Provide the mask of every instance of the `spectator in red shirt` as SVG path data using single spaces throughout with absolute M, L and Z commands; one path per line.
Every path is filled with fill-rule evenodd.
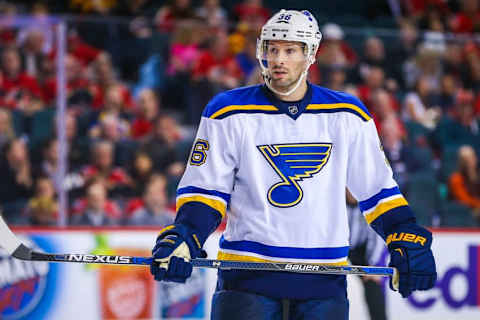
M 392 96 L 389 92 L 382 88 L 378 88 L 371 92 L 370 103 L 368 106 L 369 109 L 372 114 L 373 118 L 380 136 L 383 134 L 383 130 L 389 130 L 389 127 L 383 127 L 383 124 L 389 122 L 383 122 L 388 119 L 395 121 L 399 126 L 402 130 L 403 137 L 405 133 L 402 122 L 397 114 L 396 104 Z
M 269 18 L 271 15 L 271 11 L 263 6 L 262 0 L 246 0 L 238 4 L 234 8 L 234 13 L 235 17 L 239 20 L 248 22 L 250 24 L 261 27 Z
M 480 31 L 480 13 L 478 0 L 462 0 L 461 5 L 462 9 L 451 18 L 449 24 L 450 28 L 453 32 L 460 33 L 471 33 Z
M 8 47 L 3 50 L 2 55 L 2 70 L 3 76 L 0 80 L 0 89 L 2 96 L 0 101 L 1 105 L 8 108 L 21 110 L 26 114 L 31 114 L 43 108 L 42 93 L 36 79 L 30 76 L 22 70 L 20 57 L 18 49 L 15 47 Z
M 91 102 L 92 97 L 88 90 L 90 84 L 85 74 L 86 68 L 84 68 L 76 57 L 68 53 L 65 58 L 66 93 L 69 107 L 79 104 L 80 99 L 74 99 L 82 94 L 86 96 L 83 100 L 84 103 Z M 43 89 L 46 104 L 54 104 L 57 94 L 57 79 L 56 74 L 52 74 L 45 82 Z
M 82 226 L 110 226 L 118 224 L 118 222 L 122 215 L 121 211 L 116 203 L 107 198 L 107 189 L 102 180 L 95 180 L 89 184 L 86 190 L 86 197 L 77 201 L 76 202 L 73 207 L 73 213 L 71 221 L 71 225 Z
M 138 207 L 134 210 L 127 219 L 126 224 L 139 226 L 142 225 L 146 226 L 147 225 L 165 226 L 173 222 L 175 214 L 175 211 L 170 209 L 168 206 L 168 199 L 166 187 L 167 185 L 167 179 L 162 175 L 154 174 L 149 180 L 141 199 L 138 203 Z
M 106 188 L 111 196 L 121 195 L 129 190 L 132 183 L 132 181 L 130 177 L 122 167 L 114 167 L 114 144 L 108 141 L 100 140 L 92 145 L 91 158 L 92 163 L 86 166 L 81 170 L 81 174 L 84 180 L 87 184 L 92 181 L 98 179 L 103 179 Z
M 212 40 L 211 44 L 208 49 L 201 55 L 194 68 L 193 73 L 193 77 L 195 80 L 206 79 L 217 86 L 230 89 L 239 86 L 242 79 L 242 72 L 235 59 L 228 50 L 228 38 L 225 32 L 219 32 Z
M 332 23 L 328 23 L 322 27 L 323 40 L 317 53 L 317 60 L 321 66 L 325 66 L 346 67 L 346 68 L 353 67 L 357 61 L 357 56 L 353 49 L 343 40 L 344 36 L 344 32 L 339 25 Z
M 84 67 L 87 66 L 101 56 L 107 54 L 101 50 L 89 45 L 83 41 L 75 30 L 71 30 L 68 35 L 67 40 L 67 44 L 68 52 L 77 58 Z
M 157 12 L 154 19 L 154 22 L 158 29 L 163 32 L 171 32 L 175 27 L 176 23 L 183 20 L 187 20 L 195 18 L 195 14 L 191 4 L 191 0 L 169 0 L 166 5 L 162 6 Z
M 94 76 L 94 84 L 90 86 L 90 91 L 93 97 L 92 107 L 96 110 L 102 109 L 108 102 L 106 96 L 110 87 L 115 87 L 119 91 L 120 97 L 123 102 L 125 109 L 129 109 L 133 107 L 134 103 L 129 89 L 116 78 L 110 56 L 106 54 L 101 54 L 95 61 L 93 66 Z
M 143 138 L 151 133 L 153 126 L 153 122 L 157 116 L 161 105 L 159 100 L 157 96 L 153 90 L 149 89 L 143 89 L 140 93 L 138 98 L 137 109 L 137 116 L 133 121 L 131 127 L 131 134 L 132 138 L 137 139 Z

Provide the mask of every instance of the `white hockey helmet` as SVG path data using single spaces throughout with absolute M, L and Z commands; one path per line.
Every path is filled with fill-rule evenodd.
M 259 62 L 264 80 L 267 86 L 274 92 L 281 95 L 288 95 L 295 91 L 306 76 L 309 68 L 315 61 L 315 56 L 319 46 L 322 37 L 316 20 L 312 14 L 306 10 L 301 11 L 293 10 L 287 10 L 283 9 L 272 16 L 262 28 L 260 36 L 257 42 L 257 58 Z M 305 55 L 307 63 L 305 69 L 302 73 L 295 86 L 287 92 L 280 92 L 272 88 L 271 83 L 271 77 L 269 73 L 266 58 L 268 40 L 280 40 L 301 42 L 305 44 Z

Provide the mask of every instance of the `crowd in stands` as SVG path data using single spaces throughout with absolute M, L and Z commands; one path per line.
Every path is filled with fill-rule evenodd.
M 183 171 L 203 108 L 216 93 L 241 86 L 263 82 L 256 60 L 256 42 L 260 29 L 274 10 L 259 0 L 229 1 L 225 8 L 220 0 L 118 1 L 70 0 L 65 2 L 31 1 L 0 2 L 1 19 L 11 21 L 23 14 L 30 14 L 30 22 L 22 25 L 0 23 L 0 203 L 4 215 L 11 223 L 31 225 L 56 225 L 58 220 L 58 193 L 64 189 L 68 191 L 68 220 L 70 225 L 110 226 L 115 225 L 164 225 L 174 220 L 175 190 Z M 395 2 L 399 7 L 375 20 L 387 21 L 381 29 L 374 29 L 365 18 L 358 27 L 343 17 L 326 17 L 318 14 L 323 39 L 314 64 L 309 71 L 309 81 L 336 90 L 345 91 L 359 97 L 370 111 L 377 126 L 386 155 L 401 189 L 405 193 L 422 224 L 429 226 L 480 226 L 480 173 L 477 161 L 480 148 L 480 0 L 404 0 Z M 57 76 L 56 27 L 48 24 L 44 18 L 51 14 L 63 14 L 67 22 L 67 50 L 63 64 L 65 68 L 67 109 L 63 122 L 65 127 L 67 164 L 65 179 L 59 179 L 61 150 L 56 118 Z

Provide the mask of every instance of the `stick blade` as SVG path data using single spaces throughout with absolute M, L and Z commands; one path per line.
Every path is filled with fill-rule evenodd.
M 13 255 L 16 251 L 22 244 L 19 239 L 15 236 L 6 223 L 1 215 L 0 216 L 0 246 L 7 250 L 7 252 L 11 255 Z

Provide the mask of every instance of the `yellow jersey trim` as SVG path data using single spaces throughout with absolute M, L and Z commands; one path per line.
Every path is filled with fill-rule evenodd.
M 221 214 L 222 218 L 224 218 L 226 213 L 226 204 L 220 200 L 216 200 L 204 197 L 199 195 L 183 197 L 177 199 L 176 204 L 176 211 L 178 212 L 179 209 L 185 204 L 189 202 L 200 202 L 216 210 Z
M 230 105 L 220 109 L 211 115 L 210 118 L 214 119 L 228 112 L 235 111 L 256 111 L 254 110 L 263 111 L 279 111 L 277 110 L 279 109 L 272 105 Z
M 287 263 L 288 262 L 269 260 L 263 259 L 255 257 L 248 256 L 235 254 L 227 253 L 220 251 L 219 251 L 217 255 L 217 259 L 219 260 L 236 261 L 257 262 L 283 263 Z M 322 265 L 343 266 L 348 265 L 348 261 L 346 259 L 343 261 L 332 263 L 313 263 L 315 264 Z M 299 262 L 294 262 L 297 263 Z
M 306 110 L 318 110 L 339 109 L 349 109 L 353 110 L 359 114 L 363 119 L 367 121 L 371 119 L 371 117 L 361 108 L 353 104 L 347 103 L 336 103 L 332 104 L 309 104 L 306 108 Z
M 402 206 L 406 206 L 409 204 L 408 203 L 405 198 L 401 197 L 387 202 L 382 203 L 376 206 L 375 210 L 365 215 L 365 220 L 366 218 L 367 223 L 371 224 L 372 222 L 380 216 L 392 209 Z

